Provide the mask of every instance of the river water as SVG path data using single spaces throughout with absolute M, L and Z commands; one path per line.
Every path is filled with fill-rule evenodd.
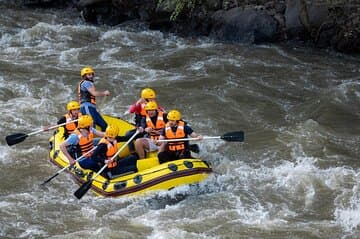
M 0 0 L 0 99 L 1 103 L 0 188 L 0 238 L 228 238 L 292 238 L 296 239 L 335 238 L 360 238 L 360 65 L 360 57 L 345 55 L 327 51 L 281 45 L 234 45 L 217 43 L 207 39 L 186 39 L 156 31 L 148 31 L 143 23 L 133 22 L 114 27 L 88 25 L 80 20 L 77 12 L 70 10 L 65 11 L 22 9 Z M 150 87 L 156 90 L 160 104 L 167 109 L 178 109 L 196 132 L 209 136 L 216 136 L 233 131 L 244 130 L 246 139 L 244 143 L 234 143 L 221 140 L 203 140 L 200 144 L 200 157 L 211 161 L 215 173 L 197 187 L 184 186 L 168 192 L 161 192 L 140 197 L 125 197 L 114 199 L 96 197 L 90 192 L 78 201 L 72 194 L 78 187 L 67 173 L 61 174 L 44 188 L 38 185 L 59 170 L 48 161 L 48 139 L 52 133 L 39 133 L 12 147 L 6 145 L 5 136 L 18 132 L 29 133 L 37 130 L 43 125 L 54 124 L 65 111 L 65 103 L 75 98 L 80 69 L 87 65 L 94 67 L 96 74 L 96 87 L 100 90 L 110 89 L 112 95 L 98 102 L 101 112 L 131 120 L 132 116 L 126 113 L 128 106 L 136 101 L 142 88 Z

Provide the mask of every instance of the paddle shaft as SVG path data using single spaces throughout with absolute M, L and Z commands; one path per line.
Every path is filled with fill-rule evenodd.
M 185 141 L 189 141 L 200 140 L 200 138 L 184 138 L 182 139 L 170 139 L 156 140 L 156 142 L 172 142 Z M 201 139 L 221 139 L 221 136 L 205 136 Z
M 71 167 L 71 164 L 68 164 L 67 166 L 58 171 L 51 177 L 44 181 L 41 185 L 44 185 L 49 182 L 54 178 L 60 174 L 60 173 L 64 171 L 70 167 Z M 98 146 L 97 146 L 92 149 L 88 151 L 84 154 L 75 160 L 77 162 L 81 159 L 83 159 L 86 155 L 95 150 Z
M 82 185 L 80 187 L 74 194 L 78 199 L 81 199 L 91 187 L 92 183 L 95 179 L 97 177 L 105 170 L 108 165 L 106 163 L 93 177 Z M 136 137 L 139 132 L 140 131 L 136 131 L 134 135 L 117 151 L 115 155 L 111 157 L 111 160 L 114 160 L 127 145 Z
M 27 134 L 28 136 L 32 135 L 45 131 L 57 128 L 65 125 L 71 123 L 76 122 L 79 120 L 77 119 L 74 120 L 60 124 L 49 127 L 47 130 L 41 129 L 37 131 L 32 132 Z
M 242 131 L 235 131 L 231 132 L 228 132 L 221 136 L 205 136 L 201 138 L 203 139 L 220 139 L 231 142 L 243 142 L 244 140 L 244 132 Z M 202 140 L 198 137 L 194 137 L 196 138 L 188 138 L 170 139 L 166 139 L 158 140 L 155 142 L 172 142 L 187 141 L 198 140 Z
M 75 120 L 63 123 L 58 125 L 52 126 L 45 130 L 46 129 L 43 129 L 29 133 L 30 134 L 18 133 L 6 136 L 6 141 L 9 146 L 19 143 L 25 140 L 28 136 L 36 134 L 44 131 L 48 131 L 49 129 L 53 129 L 70 123 L 78 121 L 77 119 Z
M 126 146 L 136 137 L 139 132 L 137 130 L 136 133 L 123 145 L 122 146 L 111 159 L 111 160 L 115 159 Z M 98 176 L 106 169 L 107 165 L 106 163 L 95 175 L 92 179 L 93 180 Z

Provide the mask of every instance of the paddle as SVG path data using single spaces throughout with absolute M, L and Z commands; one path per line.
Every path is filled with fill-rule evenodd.
M 228 132 L 221 136 L 204 136 L 203 139 L 220 139 L 231 142 L 243 142 L 244 140 L 244 132 L 242 131 L 235 131 L 233 132 Z M 185 138 L 181 139 L 170 139 L 158 140 L 155 142 L 169 142 L 186 141 L 199 140 L 199 138 Z
M 106 169 L 107 165 L 106 163 L 93 177 L 83 184 L 82 184 L 78 190 L 74 192 L 74 195 L 79 199 L 81 199 L 87 192 L 91 187 L 92 183 L 97 176 L 98 176 Z M 136 131 L 134 135 L 121 147 L 111 159 L 111 160 L 115 159 L 120 152 L 136 137 L 139 132 L 140 131 Z
M 46 180 L 41 184 L 40 185 L 40 186 L 44 186 L 45 184 L 49 182 L 54 178 L 57 176 L 62 172 L 66 170 L 67 168 L 71 167 L 71 164 L 68 165 L 55 173 L 54 175 Z M 97 148 L 97 146 L 95 147 L 84 154 L 80 157 L 75 160 L 77 162 L 81 159 L 82 159 L 89 153 L 93 151 Z
M 15 144 L 19 143 L 23 141 L 29 136 L 42 132 L 47 131 L 51 129 L 57 128 L 65 125 L 71 123 L 78 121 L 78 119 L 77 119 L 75 120 L 74 120 L 57 125 L 49 127 L 47 130 L 43 129 L 26 134 L 22 133 L 18 133 L 6 136 L 6 141 L 9 146 L 11 146 Z

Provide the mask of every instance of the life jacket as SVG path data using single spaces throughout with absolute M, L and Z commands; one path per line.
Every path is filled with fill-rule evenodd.
M 107 159 L 111 159 L 117 152 L 118 150 L 117 146 L 117 142 L 115 141 L 113 145 L 109 140 L 108 140 L 105 138 L 101 138 L 101 141 L 100 139 L 99 144 L 103 143 L 107 145 L 107 149 L 106 154 Z M 114 161 L 108 164 L 108 168 L 112 168 L 116 166 L 118 162 Z
M 143 103 L 140 105 L 141 107 L 140 115 L 144 117 L 145 117 L 147 113 L 145 109 L 145 107 L 147 103 L 148 102 L 144 103 Z M 158 107 L 159 112 L 160 111 L 164 111 L 164 109 L 160 107 Z M 156 100 L 151 100 L 156 103 L 157 103 Z
M 89 102 L 95 105 L 96 105 L 96 101 L 95 96 L 94 96 L 89 92 L 86 90 L 81 90 L 81 85 L 84 81 L 88 81 L 93 82 L 92 80 L 84 79 L 79 83 L 78 88 L 78 96 L 80 104 L 85 102 Z
M 164 113 L 160 111 L 159 110 L 157 114 L 156 125 L 154 125 L 149 115 L 147 113 L 146 116 L 146 123 L 147 127 L 151 127 L 153 129 L 157 131 L 165 127 L 165 124 L 163 116 Z M 159 135 L 154 132 L 151 132 L 150 135 L 150 139 L 156 140 L 159 139 Z
M 72 132 L 74 133 L 78 136 L 79 140 L 79 142 L 78 144 L 80 148 L 82 155 L 83 155 L 87 152 L 91 150 L 92 150 L 93 146 L 93 141 L 94 135 L 91 129 L 88 136 L 89 137 L 84 137 L 81 133 L 79 129 L 76 129 Z M 89 152 L 91 153 L 86 154 L 86 157 L 90 157 L 91 156 L 93 152 Z
M 179 121 L 178 124 L 175 134 L 172 130 L 168 122 L 166 125 L 165 130 L 165 137 L 168 139 L 180 139 L 185 138 L 186 134 L 185 136 L 184 125 L 186 124 L 182 121 Z M 168 142 L 168 147 L 169 151 L 180 151 L 185 149 L 185 142 L 183 141 L 179 141 L 175 142 Z
M 77 127 L 77 122 L 73 122 L 69 123 L 68 122 L 75 120 L 73 119 L 72 119 L 69 113 L 68 113 L 64 115 L 67 124 L 64 126 L 68 134 L 71 134 Z M 81 115 L 81 113 L 79 113 L 78 116 L 79 118 Z
M 145 117 L 147 113 L 145 109 L 146 103 L 142 103 L 141 105 L 141 109 L 140 114 L 141 116 Z

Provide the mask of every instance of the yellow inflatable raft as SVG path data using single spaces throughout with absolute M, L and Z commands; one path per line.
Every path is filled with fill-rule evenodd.
M 117 197 L 125 195 L 136 195 L 158 190 L 168 190 L 181 185 L 192 184 L 198 183 L 207 178 L 212 171 L 211 167 L 206 161 L 196 158 L 183 159 L 159 164 L 156 153 L 148 155 L 146 159 L 137 160 L 137 172 L 129 172 L 125 175 L 118 175 L 115 177 L 105 177 L 102 175 L 97 176 L 92 183 L 91 188 L 96 194 L 107 197 Z M 68 160 L 60 150 L 59 145 L 64 141 L 63 134 L 63 129 L 59 127 L 59 130 L 49 139 L 50 149 L 49 155 L 50 161 L 61 168 L 68 167 Z M 82 184 L 91 179 L 96 172 L 84 169 L 77 163 L 73 168 L 67 170 L 75 179 L 77 183 Z M 124 135 L 127 131 L 136 128 L 126 121 L 119 118 L 103 115 L 104 119 L 110 124 L 115 124 L 120 128 L 119 136 Z M 127 146 L 120 154 L 120 158 L 127 156 L 131 153 Z M 118 145 L 119 148 L 125 143 L 121 141 Z

